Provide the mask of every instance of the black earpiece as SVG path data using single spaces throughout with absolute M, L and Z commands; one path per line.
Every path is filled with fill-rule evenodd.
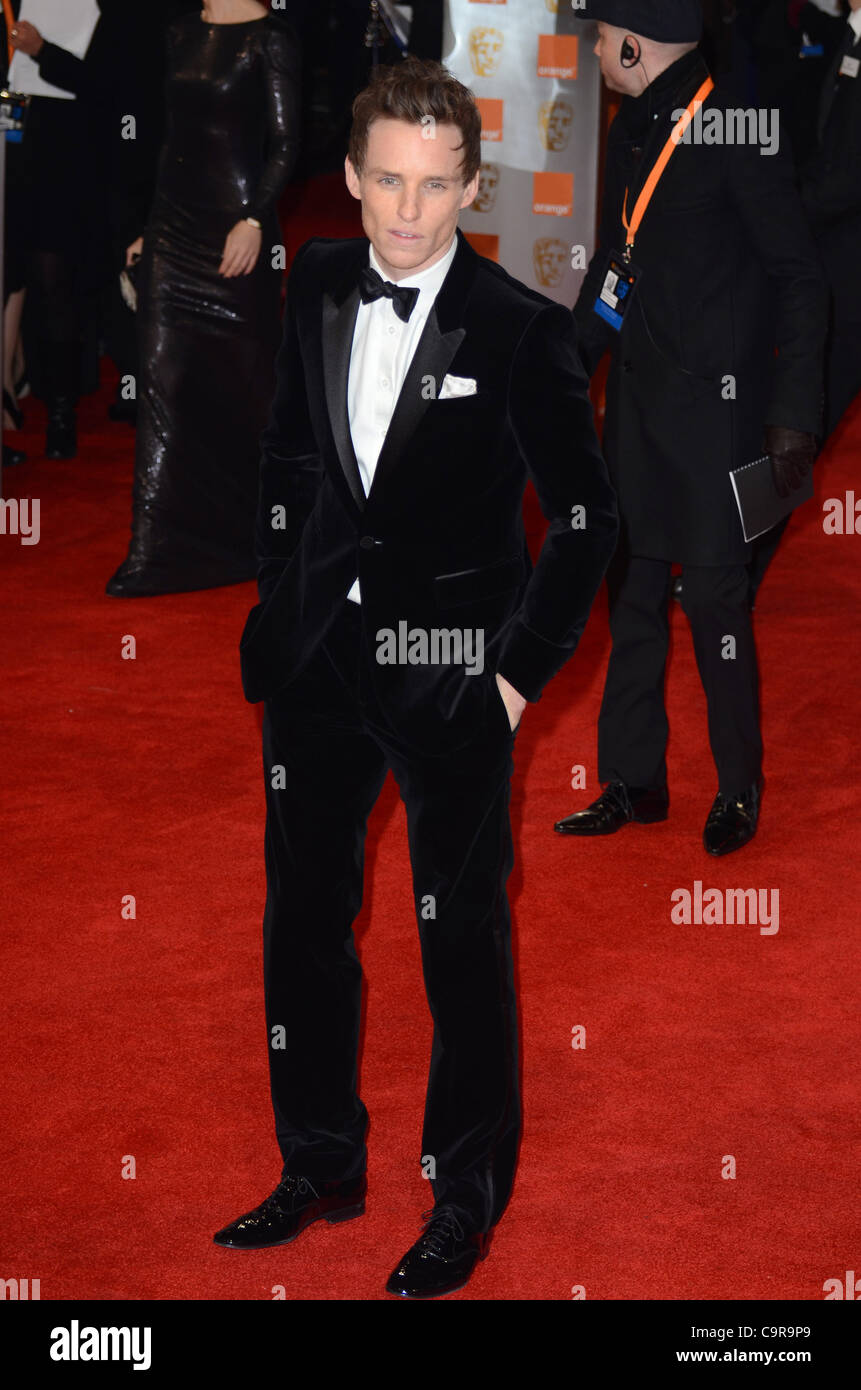
M 626 37 L 622 45 L 620 59 L 621 65 L 625 68 L 631 68 L 637 65 L 640 61 L 641 56 L 639 50 L 635 47 L 630 38 Z

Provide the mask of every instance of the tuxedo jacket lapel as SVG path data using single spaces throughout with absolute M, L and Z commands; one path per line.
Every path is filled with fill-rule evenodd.
M 372 492 L 396 466 L 427 408 L 440 390 L 445 374 L 466 334 L 461 321 L 480 259 L 458 230 L 458 250 L 429 315 L 406 376 L 374 474 Z M 367 241 L 356 242 L 356 253 L 338 283 L 323 295 L 322 320 L 323 377 L 327 408 L 342 473 L 358 510 L 364 511 L 366 499 L 351 434 L 348 405 L 348 386 L 354 332 L 360 304 L 358 277 L 362 266 L 367 263 Z M 434 378 L 434 392 L 424 389 L 426 377 Z
M 379 488 L 404 455 L 409 441 L 431 403 L 440 392 L 445 375 L 466 334 L 462 321 L 469 294 L 478 266 L 478 257 L 458 229 L 458 250 L 429 315 L 405 378 L 377 464 L 372 483 L 371 494 Z M 428 389 L 426 378 L 433 378 L 433 389 Z
M 446 333 L 441 332 L 435 306 L 431 310 L 403 384 L 372 480 L 371 493 L 378 489 L 402 457 L 409 441 L 434 397 L 439 391 L 448 368 L 465 335 L 465 328 L 455 328 Z M 426 376 L 434 379 L 433 392 L 427 389 Z
M 322 333 L 325 393 L 332 430 L 342 470 L 356 505 L 362 511 L 366 501 L 359 468 L 352 441 L 348 409 L 348 384 L 353 337 L 360 301 L 359 287 L 355 285 L 340 302 L 328 293 L 324 298 Z

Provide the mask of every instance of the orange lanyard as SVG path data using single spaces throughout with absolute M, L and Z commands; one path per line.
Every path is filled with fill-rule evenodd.
M 4 15 L 5 15 L 8 56 L 8 64 L 11 66 L 12 59 L 15 51 L 12 44 L 11 31 L 15 24 L 15 20 L 12 10 L 11 0 L 2 0 Z
M 627 234 L 626 248 L 624 254 L 625 262 L 630 262 L 635 239 L 644 215 L 660 180 L 672 156 L 698 110 L 715 85 L 710 75 L 699 89 L 684 113 L 675 126 L 660 155 L 649 175 L 637 201 L 630 224 L 627 215 L 628 188 L 626 190 L 622 221 Z

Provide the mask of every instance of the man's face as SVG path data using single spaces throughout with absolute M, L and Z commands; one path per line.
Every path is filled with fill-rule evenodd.
M 603 22 L 597 22 L 598 36 L 594 52 L 599 61 L 603 78 L 609 89 L 622 94 L 634 96 L 640 95 L 647 85 L 643 70 L 639 64 L 629 68 L 623 67 L 621 63 L 621 53 L 626 37 L 630 37 L 629 31 Z
M 461 130 L 450 124 L 417 125 L 395 119 L 377 118 L 370 126 L 363 172 L 357 173 L 348 156 L 345 166 L 347 184 L 352 195 L 361 201 L 363 228 L 387 277 L 394 282 L 430 267 L 445 255 L 455 234 L 459 211 L 472 203 L 478 188 L 479 173 L 465 186 L 461 176 Z

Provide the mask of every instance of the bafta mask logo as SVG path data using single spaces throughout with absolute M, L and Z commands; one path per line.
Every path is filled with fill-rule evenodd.
M 561 97 L 543 102 L 539 109 L 539 129 L 542 145 L 547 151 L 563 151 L 568 147 L 574 116 L 573 108 L 569 102 Z
M 478 76 L 485 77 L 493 76 L 498 69 L 504 45 L 504 34 L 495 28 L 483 26 L 472 29 L 469 35 L 469 48 L 471 65 L 474 73 Z
M 554 15 L 558 13 L 558 0 L 545 0 L 547 10 Z M 574 8 L 578 8 L 576 5 Z
M 490 213 L 495 206 L 500 176 L 499 165 L 488 163 L 481 166 L 479 177 L 479 186 L 477 194 L 472 206 L 474 211 L 482 213 Z
M 569 248 L 565 242 L 557 238 L 544 237 L 536 240 L 533 246 L 533 260 L 535 275 L 538 284 L 546 288 L 555 288 L 561 284 L 569 261 Z

